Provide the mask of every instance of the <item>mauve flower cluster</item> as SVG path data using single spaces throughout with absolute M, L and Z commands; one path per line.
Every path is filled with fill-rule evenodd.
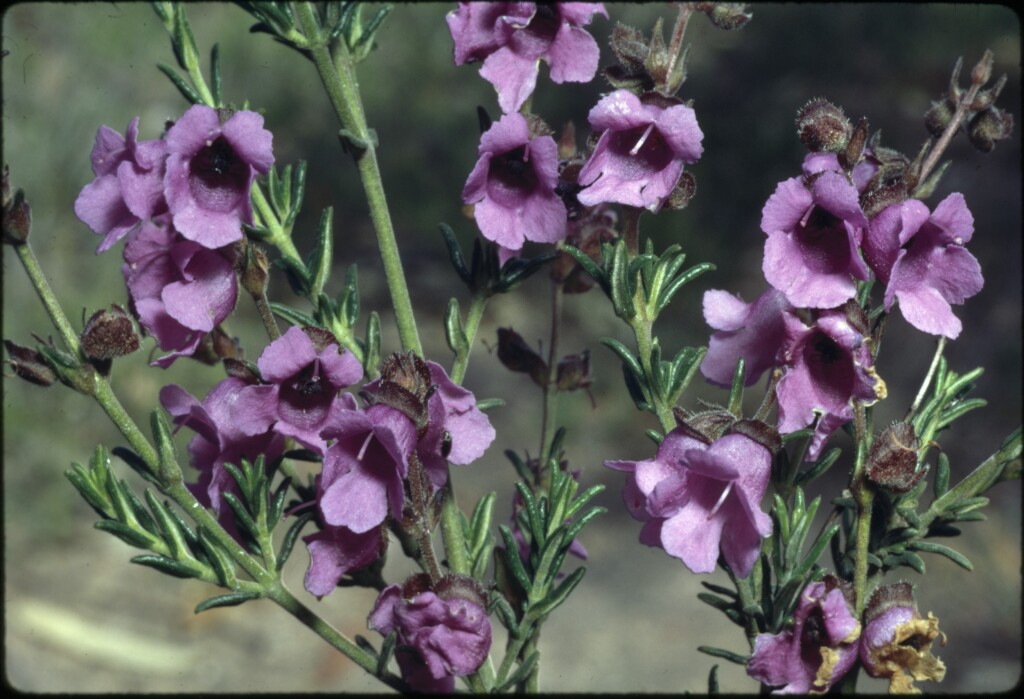
M 315 503 L 320 530 L 305 537 L 312 559 L 305 580 L 307 590 L 320 597 L 330 593 L 345 574 L 372 564 L 386 546 L 384 527 L 389 517 L 404 518 L 406 480 L 413 460 L 422 467 L 434 492 L 447 483 L 447 463 L 468 464 L 481 457 L 496 435 L 470 391 L 454 384 L 439 365 L 408 355 L 394 355 L 382 365 L 382 378 L 362 387 L 368 406 L 361 409 L 352 395 L 341 391 L 362 379 L 364 367 L 324 329 L 293 327 L 266 348 L 257 362 L 258 376 L 241 369 L 214 387 L 202 404 L 177 386 L 164 387 L 160 399 L 177 424 L 197 431 L 189 448 L 194 465 L 202 474 L 194 490 L 201 501 L 219 513 L 231 514 L 220 505 L 223 491 L 234 486 L 223 465 L 265 454 L 268 469 L 283 452 L 284 438 L 290 438 L 323 457 L 323 470 L 316 478 L 317 493 Z
M 139 117 L 130 121 L 124 137 L 105 125 L 98 130 L 91 158 L 95 179 L 83 188 L 75 202 L 75 214 L 95 232 L 104 237 L 96 252 L 102 253 L 127 236 L 123 271 L 138 321 L 168 354 L 153 363 L 166 368 L 178 357 L 193 355 L 203 338 L 233 310 L 237 297 L 233 244 L 242 239 L 242 223 L 252 223 L 250 192 L 256 173 L 266 173 L 274 162 L 271 133 L 263 128 L 263 117 L 251 111 L 229 112 L 195 104 L 157 140 L 138 141 Z
M 847 173 L 834 153 L 810 153 L 803 162 L 803 175 L 780 183 L 763 208 L 761 227 L 767 236 L 762 269 L 771 287 L 750 305 L 720 289 L 705 292 L 704 318 L 714 330 L 701 371 L 710 382 L 728 387 L 738 358 L 745 360 L 747 386 L 757 382 L 766 370 L 781 369 L 783 375 L 776 388 L 779 407 L 779 431 L 784 435 L 814 424 L 815 434 L 805 457 L 815 460 L 829 435 L 853 417 L 853 402 L 869 404 L 886 397 L 885 383 L 875 374 L 867 319 L 853 300 L 860 282 L 874 278 L 884 286 L 883 304 L 887 313 L 897 304 L 906 320 L 921 331 L 954 339 L 963 327 L 950 308 L 981 290 L 983 281 L 977 260 L 963 246 L 973 235 L 973 219 L 961 194 L 950 194 L 931 211 L 921 201 L 910 199 L 889 204 L 868 217 L 862 205 L 880 166 L 868 149 L 866 157 Z
M 593 37 L 581 28 L 590 22 L 595 14 L 608 15 L 602 3 L 460 2 L 458 8 L 448 14 L 446 19 L 454 42 L 454 58 L 457 65 L 483 60 L 480 75 L 493 84 L 498 94 L 499 104 L 504 113 L 517 112 L 533 93 L 541 59 L 549 63 L 551 80 L 556 83 L 590 81 L 596 73 L 600 55 L 599 47 Z
M 771 471 L 772 454 L 767 447 L 743 433 L 726 434 L 713 441 L 693 430 L 680 427 L 666 434 L 654 459 L 643 461 L 606 461 L 604 466 L 629 473 L 623 494 L 626 505 L 633 517 L 644 522 L 640 537 L 640 543 L 659 547 L 680 560 L 694 573 L 710 573 L 715 569 L 720 554 L 736 576 L 744 578 L 749 575 L 760 552 L 761 540 L 772 533 L 772 520 L 759 506 L 767 487 Z
M 402 586 L 390 585 L 382 591 L 368 619 L 369 627 L 386 636 L 395 631 L 397 638 L 395 656 L 403 677 L 413 691 L 424 693 L 453 693 L 456 678 L 469 675 L 481 667 L 489 652 L 492 639 L 491 627 L 484 607 L 485 596 L 477 584 L 469 578 L 446 576 L 433 585 L 424 573 L 408 579 Z
M 931 680 L 941 681 L 945 674 L 945 665 L 931 653 L 931 644 L 938 638 L 944 645 L 945 637 L 938 629 L 938 622 L 931 613 L 926 620 L 918 613 L 911 585 L 903 582 L 882 586 L 873 593 L 864 610 L 863 625 L 853 614 L 852 589 L 829 574 L 823 581 L 809 584 L 803 591 L 791 626 L 776 634 L 759 634 L 755 640 L 754 651 L 747 665 L 748 674 L 778 694 L 827 693 L 851 670 L 858 659 L 869 676 L 889 679 L 889 693 L 920 693 L 913 681 Z

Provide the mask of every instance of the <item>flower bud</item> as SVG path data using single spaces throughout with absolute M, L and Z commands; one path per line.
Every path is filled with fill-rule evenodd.
M 17 376 L 33 384 L 45 387 L 51 386 L 57 380 L 57 376 L 44 359 L 40 353 L 32 349 L 20 346 L 8 340 L 4 340 L 4 344 L 7 350 L 9 358 L 7 361 Z
M 928 131 L 933 137 L 938 138 L 942 136 L 953 117 L 955 112 L 955 105 L 951 104 L 947 99 L 933 102 L 931 107 L 926 113 L 924 117 L 925 125 Z
M 918 441 L 911 422 L 895 422 L 886 428 L 875 438 L 869 453 L 867 463 L 867 474 L 870 481 L 883 488 L 896 494 L 904 494 L 911 490 L 923 477 L 927 471 L 927 464 L 918 469 Z
M 975 115 L 971 120 L 968 129 L 969 140 L 979 150 L 983 152 L 991 152 L 996 142 L 1007 138 L 1011 135 L 1013 128 L 1013 115 L 993 107 Z
M 110 310 L 102 309 L 93 314 L 86 323 L 81 336 L 82 348 L 86 356 L 92 360 L 103 361 L 126 355 L 137 351 L 140 345 L 139 336 L 129 315 L 121 306 L 114 304 Z
M 824 99 L 818 98 L 810 101 L 798 112 L 796 123 L 799 136 L 804 145 L 812 152 L 839 152 L 844 150 L 853 131 L 851 123 L 840 108 Z
M 250 295 L 258 299 L 265 295 L 268 282 L 270 265 L 265 250 L 253 244 L 246 244 L 244 254 L 238 257 L 244 262 L 240 277 L 242 285 Z
M 705 14 L 715 27 L 726 30 L 735 30 L 742 29 L 749 21 L 752 17 L 751 13 L 746 12 L 746 3 L 713 3 L 713 7 Z
M 20 245 L 26 243 L 31 229 L 31 207 L 25 199 L 23 190 L 19 189 L 9 201 L 3 206 L 2 221 L 2 239 L 5 244 Z

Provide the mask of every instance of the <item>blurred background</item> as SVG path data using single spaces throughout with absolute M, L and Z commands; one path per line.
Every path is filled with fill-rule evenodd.
M 658 250 L 678 241 L 692 262 L 711 261 L 720 265 L 679 294 L 656 328 L 667 353 L 708 341 L 699 301 L 708 288 L 729 289 L 750 301 L 762 292 L 760 210 L 778 182 L 798 173 L 803 152 L 792 123 L 797 109 L 812 97 L 824 96 L 883 132 L 883 144 L 913 155 L 926 137 L 921 116 L 946 89 L 953 63 L 963 55 L 966 75 L 987 47 L 996 53 L 995 73 L 1009 76 L 1000 104 L 1018 118 L 1014 135 L 983 155 L 960 136 L 946 153 L 954 161 L 930 205 L 954 191 L 963 192 L 976 220 L 970 249 L 983 266 L 986 288 L 956 311 L 966 330 L 945 352 L 953 371 L 987 368 L 975 392 L 990 405 L 961 419 L 941 440 L 958 481 L 994 450 L 1021 421 L 1021 176 L 1020 29 L 1017 14 L 995 5 L 755 5 L 753 21 L 741 32 L 723 32 L 696 15 L 689 26 L 689 76 L 680 96 L 693 101 L 704 136 L 704 158 L 694 167 L 699 193 L 687 210 L 642 219 Z M 126 562 L 137 552 L 91 527 L 95 517 L 62 475 L 72 462 L 86 463 L 96 442 L 115 447 L 123 439 L 87 399 L 59 386 L 46 390 L 12 379 L 3 381 L 5 674 L 13 688 L 30 692 L 375 691 L 379 685 L 270 603 L 192 614 L 192 607 L 215 591 L 199 582 L 173 579 Z M 562 396 L 560 411 L 568 457 L 584 485 L 607 484 L 598 502 L 610 509 L 584 532 L 589 574 L 564 607 L 543 627 L 542 686 L 549 691 L 705 692 L 708 670 L 718 662 L 724 692 L 756 691 L 740 667 L 697 653 L 698 644 L 747 652 L 741 631 L 695 598 L 702 580 L 725 584 L 724 575 L 694 576 L 678 561 L 636 542 L 640 527 L 621 506 L 622 475 L 601 467 L 604 459 L 643 459 L 655 453 L 644 432 L 657 424 L 631 406 L 617 361 L 597 338 L 632 339 L 599 291 L 566 299 L 563 354 L 592 350 L 594 408 L 582 392 Z M 3 160 L 32 205 L 34 249 L 73 322 L 125 298 L 119 249 L 95 258 L 99 238 L 72 214 L 77 191 L 92 179 L 88 156 L 101 123 L 122 133 L 132 117 L 141 116 L 140 138 L 154 138 L 188 106 L 155 64 L 175 64 L 168 38 L 148 4 L 28 4 L 10 6 L 3 14 Z M 447 221 L 468 247 L 476 229 L 461 213 L 460 190 L 477 157 L 477 104 L 499 116 L 492 86 L 477 75 L 478 66 L 455 66 L 444 16 L 453 4 L 398 5 L 379 36 L 381 47 L 360 68 L 369 124 L 378 132 L 384 179 L 427 354 L 448 363 L 441 316 L 449 297 L 469 298 L 447 261 L 436 224 Z M 336 264 L 359 264 L 363 308 L 381 312 L 385 352 L 399 348 L 356 168 L 338 147 L 336 123 L 311 63 L 263 35 L 248 34 L 252 20 L 234 5 L 196 3 L 188 9 L 201 52 L 220 42 L 226 99 L 264 113 L 279 164 L 309 160 L 309 186 L 295 238 L 305 252 L 323 207 L 335 206 Z M 923 612 L 934 611 L 948 637 L 946 682 L 922 687 L 929 692 L 1002 691 L 1018 683 L 1021 669 L 1021 555 L 1019 482 L 994 489 L 988 522 L 969 525 L 954 546 L 973 559 L 974 573 L 930 555 L 926 579 L 908 570 Z M 492 489 L 501 496 L 499 517 L 509 516 L 514 471 L 501 452 L 537 453 L 541 392 L 502 368 L 493 352 L 497 328 L 512 326 L 531 344 L 547 337 L 549 283 L 542 272 L 512 294 L 491 300 L 465 381 L 479 398 L 503 397 L 507 405 L 490 413 L 499 435 L 483 460 L 453 472 L 464 509 Z M 141 352 L 118 361 L 111 380 L 128 411 L 144 425 L 161 386 L 175 382 L 201 397 L 223 375 L 220 369 L 181 359 L 166 371 L 148 368 L 149 339 Z M 876 409 L 878 426 L 901 415 L 911 403 L 934 349 L 934 340 L 913 330 L 897 315 L 889 325 L 878 366 L 891 396 Z M 3 262 L 3 337 L 23 344 L 53 332 L 14 255 L 5 246 Z M 608 86 L 600 77 L 588 85 L 553 85 L 543 66 L 532 108 L 557 130 L 574 119 L 581 146 L 589 131 L 585 115 Z M 342 589 L 312 606 L 350 636 L 363 632 L 374 593 Z M 649 32 L 656 17 L 675 18 L 669 5 L 608 5 L 611 21 L 598 16 L 589 28 L 602 45 L 602 67 L 613 60 L 605 44 L 616 19 Z M 229 325 L 254 359 L 265 344 L 256 314 L 243 299 Z M 298 546 L 287 575 L 299 592 L 308 555 Z M 304 307 L 280 277 L 273 277 L 272 297 Z M 685 400 L 723 400 L 722 391 L 700 385 Z M 842 465 L 813 494 L 842 486 Z M 409 571 L 389 562 L 392 580 Z

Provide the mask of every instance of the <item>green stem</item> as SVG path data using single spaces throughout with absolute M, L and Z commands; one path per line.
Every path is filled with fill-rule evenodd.
M 450 569 L 456 574 L 469 576 L 470 572 L 470 564 L 466 550 L 466 544 L 462 524 L 462 513 L 457 503 L 451 477 L 450 466 L 449 468 L 441 514 L 441 525 L 442 535 Z
M 464 330 L 467 341 L 467 348 L 465 353 L 458 355 L 454 361 L 450 377 L 454 383 L 459 384 L 463 381 L 468 364 L 471 351 L 488 299 L 487 295 L 475 294 L 472 299 L 464 325 Z
M 667 433 L 676 427 L 676 421 L 672 411 L 672 407 L 666 404 L 663 396 L 661 396 L 654 367 L 651 361 L 651 355 L 653 347 L 653 334 L 652 330 L 653 322 L 646 317 L 647 306 L 641 298 L 642 292 L 638 287 L 638 298 L 636 305 L 638 313 L 630 322 L 633 329 L 638 351 L 638 355 L 647 380 L 649 397 L 663 430 Z
M 251 189 L 251 198 L 254 208 L 260 219 L 263 227 L 270 231 L 270 236 L 264 241 L 277 248 L 283 256 L 295 262 L 304 269 L 305 263 L 294 244 L 289 233 L 283 228 L 261 188 L 258 183 Z
M 403 682 L 392 674 L 377 675 L 377 660 L 342 634 L 303 604 L 282 584 L 279 582 L 265 590 L 266 596 L 366 671 L 388 686 L 399 691 L 408 691 Z
M 866 476 L 866 462 L 870 438 L 865 409 L 862 403 L 858 402 L 854 404 L 854 426 L 857 452 L 851 482 L 851 489 L 858 507 L 858 515 L 855 536 L 855 555 L 854 588 L 857 616 L 862 613 L 866 604 L 869 562 L 868 561 L 874 493 L 874 488 Z
M 74 331 L 63 311 L 28 242 L 14 246 L 22 265 L 53 323 L 61 336 L 67 348 L 78 357 L 80 353 L 80 345 L 78 333 Z
M 403 349 L 422 356 L 423 352 L 417 330 L 410 297 L 386 200 L 376 155 L 374 137 L 367 126 L 352 61 L 344 41 L 337 42 L 338 59 L 336 64 L 332 59 L 311 2 L 296 3 L 296 12 L 322 83 L 344 129 L 360 141 L 356 156 L 357 166 L 367 199 L 387 282 L 396 316 L 396 320 Z

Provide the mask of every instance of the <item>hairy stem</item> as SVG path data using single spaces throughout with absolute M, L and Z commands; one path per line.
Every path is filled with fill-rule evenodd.
M 467 313 L 464 329 L 467 341 L 467 349 L 465 353 L 457 356 L 453 364 L 450 379 L 457 384 L 461 384 L 464 378 L 472 348 L 489 297 L 482 294 L 477 294 L 473 297 Z
M 357 166 L 367 199 L 390 294 L 403 349 L 422 356 L 423 352 L 415 322 L 412 306 L 384 191 L 376 154 L 375 138 L 367 126 L 353 64 L 344 41 L 337 42 L 337 63 L 333 60 L 311 2 L 296 3 L 296 12 L 323 86 L 355 152 Z

